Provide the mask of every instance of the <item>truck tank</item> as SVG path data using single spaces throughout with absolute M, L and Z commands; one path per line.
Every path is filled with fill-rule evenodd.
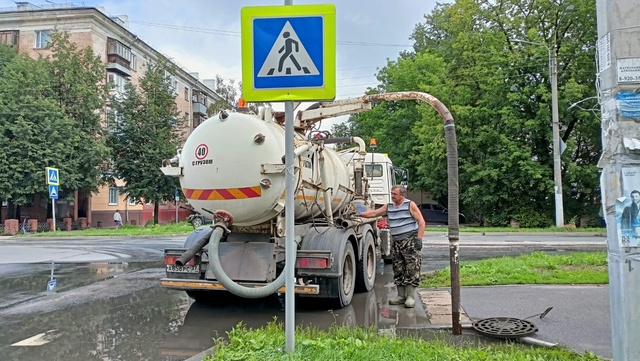
M 222 112 L 199 125 L 189 136 L 179 156 L 179 162 L 182 168 L 180 183 L 185 197 L 198 212 L 208 214 L 221 208 L 233 215 L 235 226 L 253 226 L 265 223 L 279 215 L 284 208 L 285 182 L 284 154 L 285 132 L 282 126 L 272 121 L 264 121 L 255 116 L 246 114 Z M 295 155 L 295 182 L 296 186 L 295 213 L 296 220 L 315 217 L 325 214 L 324 189 L 330 189 L 332 213 L 337 214 L 354 199 L 353 170 L 334 150 L 306 138 L 300 134 L 296 134 L 294 139 Z

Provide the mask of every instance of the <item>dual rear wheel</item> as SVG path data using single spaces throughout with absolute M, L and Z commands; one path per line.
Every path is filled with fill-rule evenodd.
M 375 246 L 373 236 L 371 232 L 367 232 L 362 240 L 363 244 L 361 254 L 357 258 L 351 242 L 347 240 L 344 245 L 344 251 L 341 258 L 341 276 L 333 282 L 338 292 L 337 305 L 341 308 L 350 304 L 353 297 L 354 292 L 367 292 L 374 288 L 376 276 L 376 263 L 377 259 Z

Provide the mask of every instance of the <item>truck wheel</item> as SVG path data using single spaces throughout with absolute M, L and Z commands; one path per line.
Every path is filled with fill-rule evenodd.
M 194 217 L 191 222 L 193 227 L 197 228 L 203 225 L 203 219 L 200 217 Z
M 356 259 L 352 244 L 348 241 L 346 241 L 345 248 L 341 262 L 342 275 L 334 281 L 338 289 L 337 290 L 338 298 L 337 300 L 339 308 L 345 307 L 350 304 L 355 290 L 356 270 Z
M 376 250 L 372 232 L 366 232 L 366 233 L 362 240 L 363 244 L 362 253 L 359 258 L 357 264 L 356 291 L 361 292 L 368 292 L 374 287 L 376 276 Z

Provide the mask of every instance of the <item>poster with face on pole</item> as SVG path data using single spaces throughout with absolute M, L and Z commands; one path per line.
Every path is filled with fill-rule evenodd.
M 616 201 L 616 224 L 618 228 L 619 242 L 620 246 L 625 247 L 631 247 L 638 246 L 640 242 L 640 166 L 634 167 L 622 167 L 622 190 L 623 196 Z

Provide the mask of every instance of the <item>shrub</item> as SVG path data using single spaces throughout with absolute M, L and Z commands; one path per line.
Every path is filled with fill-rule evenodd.
M 524 210 L 519 213 L 514 215 L 513 214 L 513 218 L 519 222 L 521 228 L 543 228 L 551 226 L 551 219 L 545 214 L 536 210 Z

